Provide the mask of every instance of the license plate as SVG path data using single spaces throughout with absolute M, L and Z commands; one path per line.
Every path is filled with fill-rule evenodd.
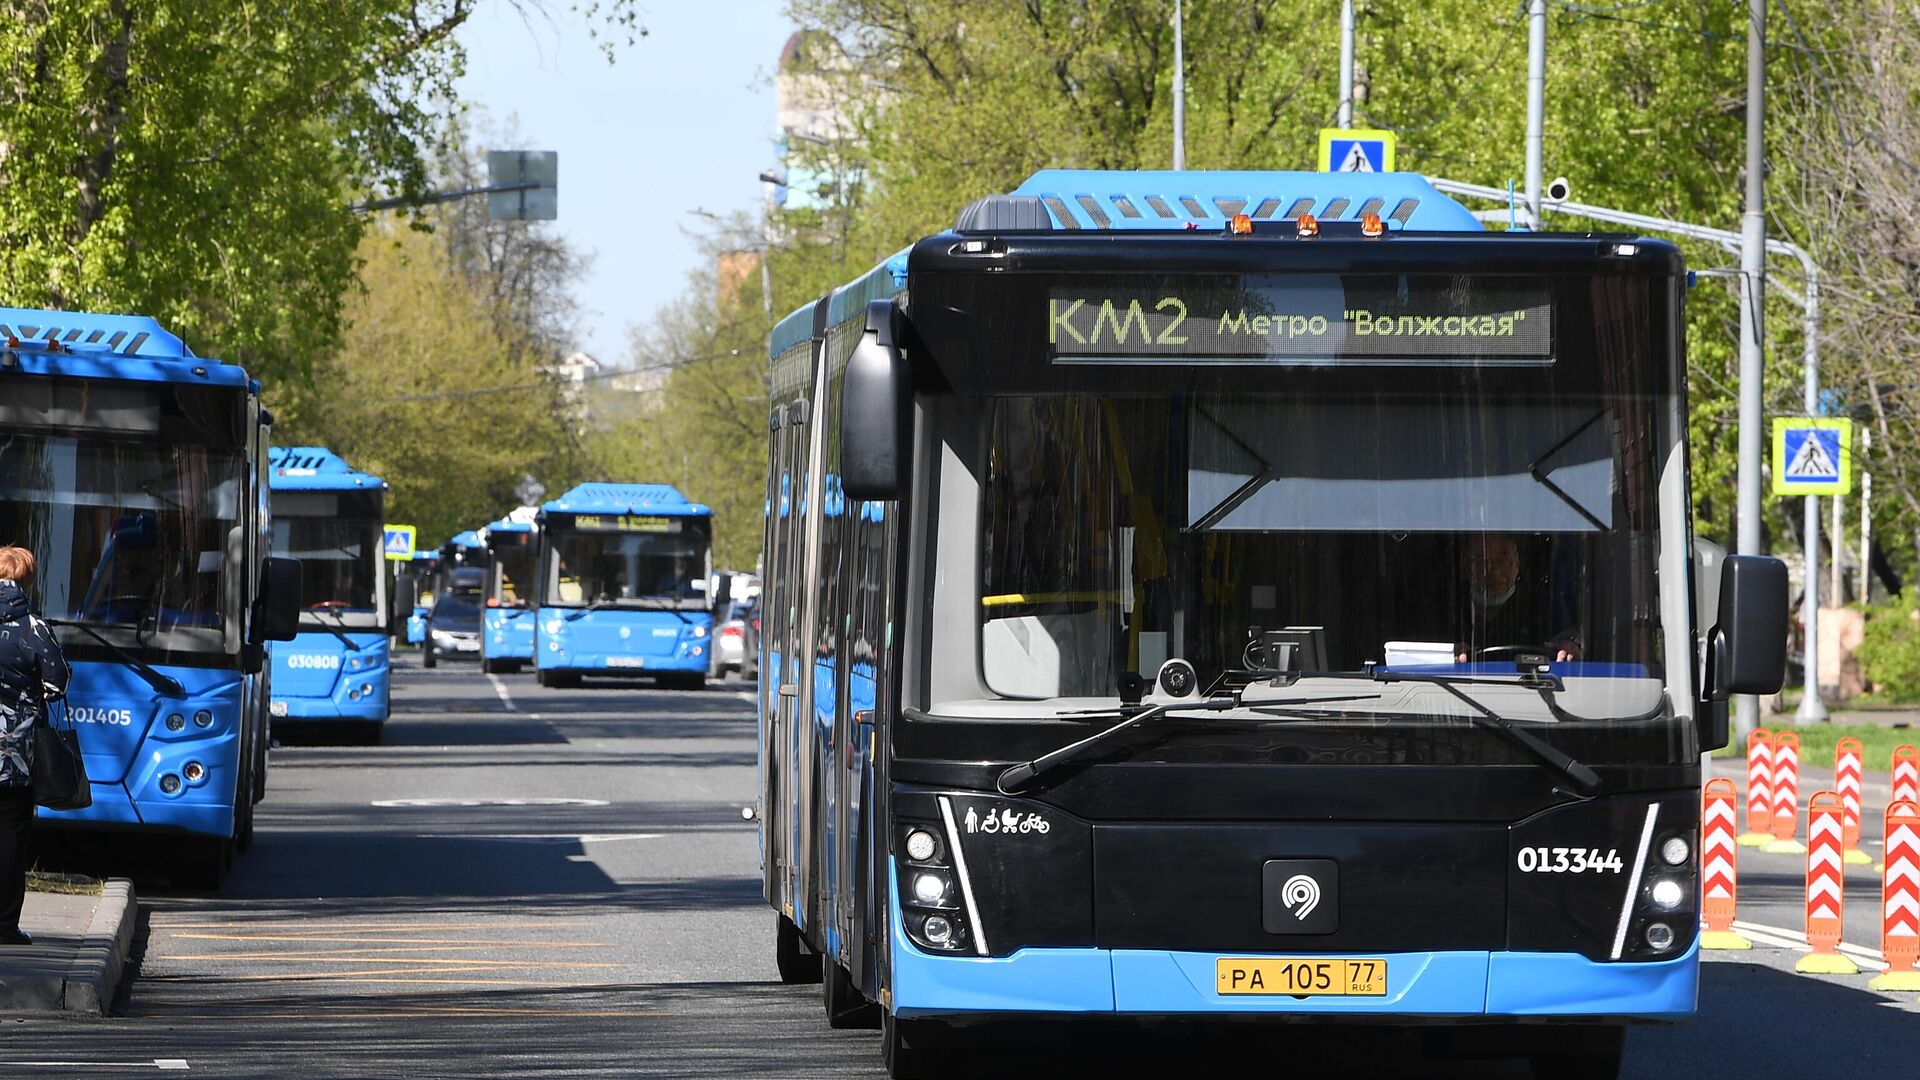
M 269 706 L 270 715 L 274 717 L 286 717 L 288 714 L 288 703 L 283 700 L 271 700 Z
M 1387 965 L 1383 958 L 1283 958 L 1222 958 L 1217 961 L 1217 993 L 1224 995 L 1350 996 L 1386 996 Z
M 614 668 L 645 668 L 645 657 L 636 657 L 616 656 L 607 658 L 607 666 Z

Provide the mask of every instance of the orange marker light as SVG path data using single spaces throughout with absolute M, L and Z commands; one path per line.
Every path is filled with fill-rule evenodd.
M 1368 213 L 1363 216 L 1361 222 L 1361 233 L 1367 237 L 1380 237 L 1387 231 L 1384 222 L 1377 213 Z
M 1302 238 L 1312 238 L 1318 236 L 1320 229 L 1318 221 L 1312 215 L 1303 213 L 1296 219 L 1297 237 Z
M 1229 232 L 1234 235 L 1249 235 L 1254 231 L 1251 217 L 1243 212 L 1232 216 L 1229 222 Z

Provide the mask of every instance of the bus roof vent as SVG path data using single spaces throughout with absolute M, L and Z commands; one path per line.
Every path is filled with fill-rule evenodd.
M 962 233 L 995 232 L 1046 231 L 1056 227 L 1048 215 L 1046 207 L 1038 197 L 1019 195 L 989 195 L 974 202 L 962 210 L 957 220 L 956 231 Z
M 1321 218 L 1332 219 L 1357 206 L 1353 218 L 1391 206 L 1390 227 L 1427 231 L 1480 232 L 1484 228 L 1463 206 L 1434 189 L 1423 176 L 1411 173 L 1359 173 L 1043 170 L 1032 175 L 1011 194 L 983 199 L 963 212 L 958 228 L 961 232 L 1066 229 L 1094 231 L 1212 229 L 1223 227 L 1232 214 L 1253 206 L 1254 218 L 1292 218 L 1322 206 Z M 1015 219 L 995 208 L 1017 202 L 1024 207 Z
M 133 315 L 110 315 L 39 309 L 0 308 L 0 339 L 14 338 L 25 347 L 46 347 L 50 342 L 88 352 L 102 352 L 129 358 L 172 360 L 198 359 L 181 340 L 150 317 Z
M 542 513 L 686 516 L 711 516 L 711 509 L 705 505 L 692 502 L 671 485 L 656 484 L 585 483 L 576 486 L 559 497 L 542 505 Z

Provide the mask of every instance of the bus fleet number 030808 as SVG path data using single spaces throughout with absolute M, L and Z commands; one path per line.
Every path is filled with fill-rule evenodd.
M 1525 873 L 1620 873 L 1624 868 L 1618 849 L 1608 849 L 1604 854 L 1597 848 L 1536 846 L 1519 848 L 1516 859 L 1518 871 Z

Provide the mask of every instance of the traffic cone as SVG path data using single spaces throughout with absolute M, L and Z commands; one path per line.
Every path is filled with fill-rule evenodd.
M 1732 929 L 1737 897 L 1736 788 L 1731 780 L 1719 778 L 1707 782 L 1703 796 L 1701 863 L 1702 867 L 1703 911 L 1706 927 L 1700 937 L 1701 948 L 1709 950 L 1750 950 L 1753 943 Z
M 1820 974 L 1857 974 L 1860 970 L 1854 961 L 1837 950 L 1844 930 L 1844 863 L 1842 854 L 1843 806 L 1839 796 L 1833 792 L 1818 792 L 1809 802 L 1809 831 L 1806 878 L 1806 936 L 1812 951 L 1800 958 L 1795 967 L 1796 972 Z
M 1795 839 L 1797 828 L 1800 738 L 1796 732 L 1783 731 L 1775 733 L 1773 743 L 1773 811 L 1771 823 L 1772 838 L 1761 850 L 1770 853 L 1798 854 L 1806 852 L 1807 848 Z
M 1920 991 L 1920 802 L 1899 799 L 1890 804 L 1885 815 L 1886 860 L 1882 893 L 1883 925 L 1881 953 L 1888 970 L 1870 980 L 1869 987 L 1875 990 Z
M 1770 729 L 1756 728 L 1749 736 L 1747 742 L 1747 831 L 1736 840 L 1740 846 L 1762 847 L 1772 839 L 1774 734 Z
M 1840 796 L 1843 807 L 1843 862 L 1848 865 L 1873 865 L 1873 859 L 1860 848 L 1862 804 L 1862 768 L 1863 746 L 1859 738 L 1845 737 L 1837 742 L 1835 752 L 1835 792 Z

